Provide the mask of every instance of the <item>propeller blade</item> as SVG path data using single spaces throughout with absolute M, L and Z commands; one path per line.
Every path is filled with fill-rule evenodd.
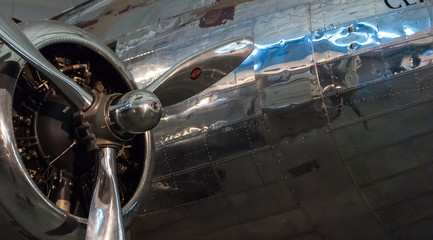
M 175 104 L 191 97 L 201 92 L 220 80 L 235 69 L 250 55 L 254 48 L 254 43 L 252 39 L 248 38 L 240 38 L 224 42 L 216 46 L 198 53 L 182 61 L 171 68 L 145 89 L 154 93 L 159 99 L 164 107 L 170 105 Z
M 10 48 L 24 59 L 31 65 L 48 77 L 51 81 L 78 109 L 85 110 L 93 103 L 93 97 L 72 80 L 57 69 L 50 62 L 46 60 L 17 26 L 10 17 L 0 12 L 0 37 L 9 48 Z
M 99 168 L 89 214 L 87 227 L 86 238 L 87 240 L 106 239 L 121 240 L 125 239 L 122 217 L 121 205 L 120 205 L 116 174 L 116 160 L 115 162 L 116 150 L 113 148 L 106 147 L 100 149 L 98 153 L 99 161 Z

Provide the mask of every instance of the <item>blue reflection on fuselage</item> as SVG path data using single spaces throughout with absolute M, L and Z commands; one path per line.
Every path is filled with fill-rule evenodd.
M 303 36 L 289 39 L 281 39 L 277 41 L 272 43 L 264 44 L 256 43 L 255 48 L 252 55 L 254 58 L 254 72 L 260 71 L 268 67 L 272 66 L 276 66 L 280 65 L 284 63 L 291 63 L 293 64 L 298 61 L 302 61 L 312 54 L 310 34 L 308 34 Z

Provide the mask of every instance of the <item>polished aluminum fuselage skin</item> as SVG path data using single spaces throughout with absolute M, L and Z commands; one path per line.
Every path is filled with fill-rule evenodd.
M 214 3 L 196 0 L 176 1 L 162 0 L 133 3 L 96 1 L 58 17 L 62 21 L 78 25 L 110 44 L 116 40 L 116 51 L 133 75 L 137 86 L 143 89 L 173 66 L 189 56 L 230 38 L 251 37 L 256 45 L 253 53 L 237 69 L 204 92 L 181 103 L 164 108 L 161 123 L 152 131 L 156 145 L 155 168 L 152 189 L 145 209 L 131 227 L 132 239 L 429 239 L 433 238 L 433 151 L 431 145 L 433 138 L 433 79 L 431 75 L 433 68 L 433 9 L 431 0 L 384 1 L 376 0 L 285 1 L 218 1 Z

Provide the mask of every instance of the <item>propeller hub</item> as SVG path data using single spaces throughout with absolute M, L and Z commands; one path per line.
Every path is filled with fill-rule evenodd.
M 105 95 L 94 91 L 94 101 L 87 111 L 79 111 L 74 114 L 74 121 L 77 134 L 87 147 L 88 151 L 95 150 L 104 147 L 114 147 L 120 149 L 125 141 L 127 141 L 134 137 L 134 135 L 144 133 L 152 129 L 159 123 L 162 113 L 162 109 L 161 104 L 157 97 L 152 93 L 146 90 L 133 90 L 123 95 L 117 94 Z
M 108 111 L 109 113 L 110 120 L 116 132 L 122 135 L 129 134 L 140 134 L 152 129 L 159 123 L 162 113 L 162 108 L 159 99 L 152 93 L 146 90 L 134 90 L 123 95 L 119 98 L 110 106 Z

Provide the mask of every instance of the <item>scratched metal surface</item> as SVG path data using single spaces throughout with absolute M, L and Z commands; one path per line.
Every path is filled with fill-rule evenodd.
M 383 1 L 368 0 L 302 1 L 295 4 L 291 1 L 246 1 L 222 2 L 219 8 L 192 0 L 193 10 L 173 16 L 167 1 L 147 5 L 155 6 L 152 20 L 140 22 L 136 31 L 125 30 L 123 35 L 118 35 L 116 51 L 132 72 L 139 87 L 145 87 L 173 65 L 188 56 L 230 37 L 248 36 L 255 40 L 255 49 L 248 59 L 232 73 L 203 93 L 182 103 L 165 108 L 161 122 L 153 132 L 156 143 L 156 163 L 153 187 L 147 208 L 131 228 L 136 239 L 315 239 L 431 239 L 433 234 L 430 227 L 433 223 L 433 189 L 432 168 L 433 112 L 431 106 L 433 98 L 433 35 L 432 29 L 433 9 L 431 1 L 413 1 L 413 5 L 391 10 Z M 111 29 L 104 34 L 95 30 L 108 43 L 114 36 Z M 120 18 L 125 20 L 133 14 L 128 10 Z M 103 19 L 87 29 L 96 29 Z M 399 1 L 387 1 L 397 7 Z

